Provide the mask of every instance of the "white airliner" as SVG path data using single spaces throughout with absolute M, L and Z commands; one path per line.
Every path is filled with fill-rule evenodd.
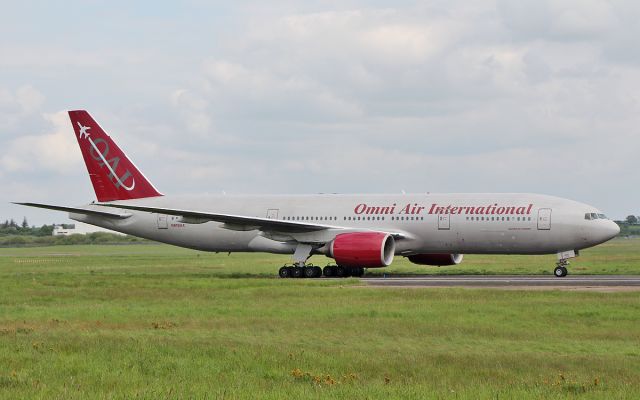
M 293 255 L 292 264 L 280 268 L 279 277 L 362 276 L 365 268 L 387 267 L 395 256 L 402 256 L 417 264 L 441 266 L 460 264 L 464 254 L 557 254 L 558 262 L 553 274 L 566 277 L 568 260 L 578 255 L 578 251 L 607 241 L 619 234 L 619 227 L 594 207 L 574 201 L 545 195 L 516 193 L 350 195 L 324 194 L 320 195 L 218 196 L 178 197 L 161 195 L 86 111 L 70 111 L 69 115 L 98 200 L 85 206 L 71 207 L 34 203 L 16 203 L 24 205 L 68 212 L 71 219 L 129 234 L 183 247 L 214 252 L 267 252 Z M 335 264 L 322 268 L 305 264 L 312 254 L 322 254 L 335 260 Z

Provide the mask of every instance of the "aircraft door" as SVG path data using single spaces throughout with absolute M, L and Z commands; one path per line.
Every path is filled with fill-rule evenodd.
M 163 214 L 158 214 L 157 217 L 157 225 L 158 229 L 168 229 L 168 216 Z
M 448 214 L 439 214 L 438 217 L 438 229 L 441 230 L 449 230 L 450 228 L 450 215 Z
M 278 219 L 278 217 L 279 209 L 268 209 L 266 218 L 269 219 Z
M 537 226 L 538 230 L 550 230 L 551 228 L 551 215 L 552 209 L 548 208 L 543 208 L 545 209 L 539 209 L 538 212 L 538 217 Z

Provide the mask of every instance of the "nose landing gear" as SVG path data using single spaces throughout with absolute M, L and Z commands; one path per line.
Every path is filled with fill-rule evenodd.
M 567 267 L 569 263 L 568 259 L 576 257 L 578 255 L 577 251 L 566 251 L 564 252 L 559 252 L 557 255 L 558 260 L 556 266 L 554 270 L 554 275 L 557 277 L 563 277 L 567 276 L 568 272 Z
M 564 260 L 562 260 L 557 263 L 556 269 L 555 267 L 554 271 L 554 275 L 557 277 L 565 277 L 568 273 L 568 269 L 567 271 L 566 265 L 568 265 L 568 261 Z M 565 261 L 562 264 L 561 261 Z

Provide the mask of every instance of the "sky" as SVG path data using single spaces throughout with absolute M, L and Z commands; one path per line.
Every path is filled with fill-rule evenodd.
M 31 224 L 67 222 L 65 214 L 11 205 L 14 200 L 78 206 L 96 199 L 65 110 L 87 109 L 161 192 L 168 194 L 194 194 L 502 192 L 534 192 L 569 198 L 593 205 L 616 219 L 640 212 L 640 18 L 640 2 L 619 0 L 377 1 L 194 1 L 174 2 L 84 1 L 51 2 L 28 0 L 3 4 L 0 22 L 0 220 L 27 218 Z

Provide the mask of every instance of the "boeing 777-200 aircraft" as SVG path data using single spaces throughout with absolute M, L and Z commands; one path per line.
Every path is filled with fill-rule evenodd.
M 574 201 L 545 195 L 514 193 L 365 195 L 291 195 L 175 197 L 161 194 L 129 159 L 86 111 L 70 111 L 69 115 L 98 200 L 84 206 L 72 207 L 33 203 L 16 203 L 24 205 L 68 212 L 70 219 L 157 241 L 199 250 L 221 252 L 262 252 L 292 254 L 292 264 L 279 269 L 279 277 L 329 277 L 362 276 L 366 268 L 386 267 L 392 263 L 394 256 L 402 256 L 417 264 L 441 266 L 459 264 L 465 254 L 557 254 L 558 261 L 553 273 L 559 277 L 566 276 L 568 260 L 578 255 L 578 251 L 607 241 L 619 234 L 619 227 L 594 207 Z M 305 264 L 312 254 L 322 254 L 335 260 L 335 264 L 322 268 Z

